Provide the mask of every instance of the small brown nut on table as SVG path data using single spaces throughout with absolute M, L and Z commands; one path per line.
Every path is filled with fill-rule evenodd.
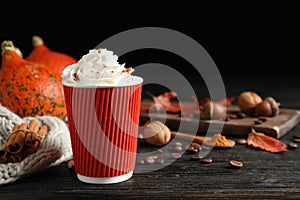
M 169 128 L 163 123 L 159 121 L 154 120 L 149 123 L 144 127 L 143 128 L 143 139 L 148 143 L 155 146 L 160 146 L 164 145 L 170 141 L 171 137 L 171 132 Z
M 248 115 L 254 115 L 256 106 L 263 101 L 262 97 L 255 92 L 251 91 L 243 91 L 238 97 L 238 106 L 241 110 L 244 113 Z
M 240 139 L 236 139 L 235 142 L 238 144 L 242 145 L 247 143 L 247 139 L 243 138 L 238 138 Z
M 260 103 L 256 106 L 255 111 L 255 115 L 258 116 L 273 117 L 279 114 L 279 105 L 273 97 L 267 97 Z
M 204 158 L 203 158 L 199 161 L 202 163 L 209 164 L 213 162 L 212 158 L 206 157 Z
M 297 143 L 291 142 L 289 144 L 288 142 L 288 147 L 291 149 L 296 149 L 298 147 Z
M 230 160 L 229 163 L 232 167 L 236 168 L 240 168 L 243 167 L 243 163 L 239 161 L 234 160 Z
M 203 107 L 201 118 L 205 120 L 218 119 L 224 119 L 226 116 L 226 107 L 218 103 L 210 101 L 207 101 Z

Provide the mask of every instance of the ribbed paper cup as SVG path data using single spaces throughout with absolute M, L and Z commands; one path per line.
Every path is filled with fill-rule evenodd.
M 102 184 L 118 183 L 127 180 L 132 177 L 135 166 L 136 158 L 138 131 L 142 85 L 142 78 L 140 82 L 134 85 L 110 87 L 88 87 L 69 86 L 64 84 L 64 94 L 68 117 L 68 124 L 71 136 L 71 140 L 75 170 L 79 180 L 89 183 Z

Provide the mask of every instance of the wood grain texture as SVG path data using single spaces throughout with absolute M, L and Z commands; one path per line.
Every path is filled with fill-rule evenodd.
M 134 173 L 132 178 L 125 182 L 111 185 L 95 185 L 83 183 L 78 180 L 73 169 L 68 169 L 67 162 L 55 167 L 51 167 L 37 174 L 29 176 L 7 185 L 0 186 L 0 199 L 18 199 L 22 200 L 27 199 L 33 200 L 38 199 L 68 199 L 72 200 L 79 199 L 159 199 L 252 199 L 300 199 L 300 148 L 298 143 L 298 148 L 289 150 L 283 153 L 272 153 L 257 149 L 244 145 L 236 145 L 232 148 L 224 149 L 213 149 L 207 156 L 213 159 L 212 163 L 206 164 L 190 160 L 190 155 L 186 153 L 179 159 L 169 165 L 164 164 L 154 164 L 155 166 L 159 165 L 163 165 L 162 168 L 151 172 L 139 173 Z M 248 77 L 234 75 L 228 79 L 224 78 L 228 91 L 228 96 L 234 95 L 246 88 L 249 89 L 255 89 L 266 95 L 272 95 L 281 101 L 282 108 L 299 109 L 300 105 L 299 101 L 300 97 L 299 88 L 300 80 L 297 75 L 280 75 L 276 76 L 276 79 L 281 81 L 272 81 L 274 76 L 268 76 L 266 81 L 266 76 L 261 77 L 252 75 Z M 279 139 L 287 144 L 292 141 L 294 135 L 300 135 L 300 124 L 296 124 L 285 134 Z M 138 153 L 154 152 L 159 147 L 154 147 L 146 144 L 141 140 L 138 141 Z M 243 162 L 244 166 L 240 169 L 234 169 L 229 166 L 228 161 L 234 159 Z M 149 165 L 136 165 L 136 169 L 144 169 L 149 168 Z M 236 139 L 236 136 L 227 136 L 231 139 Z M 282 81 L 282 77 L 288 77 Z
M 295 109 L 291 109 L 281 108 L 279 115 L 273 117 L 269 117 L 267 121 L 260 124 L 255 124 L 256 117 L 247 117 L 239 119 L 230 119 L 229 121 L 213 120 L 200 120 L 194 117 L 182 117 L 178 114 L 171 114 L 151 113 L 151 119 L 163 121 L 173 130 L 178 130 L 178 127 L 187 132 L 193 132 L 198 131 L 204 133 L 206 133 L 208 129 L 212 132 L 220 130 L 219 126 L 223 126 L 221 130 L 223 135 L 227 136 L 246 137 L 253 127 L 256 131 L 265 133 L 265 134 L 275 138 L 280 138 L 284 135 L 297 124 L 300 122 L 300 110 Z M 149 114 L 147 113 L 141 113 L 140 120 L 141 124 L 150 119 Z M 235 113 L 239 111 L 236 106 L 231 106 L 227 109 L 229 113 Z M 193 128 L 198 126 L 198 130 Z
M 0 198 L 3 199 L 12 196 L 16 199 L 50 199 L 56 198 L 61 199 L 93 199 L 97 198 L 114 199 L 185 199 L 189 198 L 196 199 L 202 198 L 207 199 L 254 199 L 294 199 L 300 198 L 300 160 L 299 158 L 300 148 L 294 149 L 284 153 L 274 154 L 256 149 L 243 145 L 237 145 L 233 148 L 225 149 L 214 149 L 207 155 L 214 160 L 211 164 L 204 164 L 197 161 L 192 161 L 189 154 L 185 152 L 182 157 L 171 164 L 153 172 L 141 173 L 135 173 L 132 178 L 125 182 L 109 185 L 96 185 L 83 183 L 78 180 L 73 169 L 67 168 L 67 163 L 63 163 L 59 166 L 50 168 L 40 173 L 0 187 Z M 139 142 L 139 152 L 153 152 L 158 148 L 145 144 L 141 139 Z M 291 141 L 293 136 L 299 133 L 300 126 L 296 126 L 291 132 L 283 137 L 282 141 L 287 143 Z M 243 162 L 244 166 L 240 169 L 232 169 L 228 163 L 231 158 Z M 150 165 L 137 165 L 137 167 L 146 167 Z

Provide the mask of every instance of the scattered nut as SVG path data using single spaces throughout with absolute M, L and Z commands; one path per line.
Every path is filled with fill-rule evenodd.
M 162 149 L 158 149 L 157 152 L 157 153 L 162 154 L 163 152 L 163 150 Z
M 260 103 L 263 101 L 261 96 L 256 93 L 257 92 L 249 91 L 245 91 L 241 93 L 238 98 L 238 106 L 241 110 L 244 113 L 248 115 L 253 115 L 255 112 L 255 107 Z
M 236 143 L 242 145 L 247 143 L 247 140 L 244 138 L 240 138 L 236 140 Z
M 152 145 L 159 146 L 161 146 L 169 142 L 171 138 L 171 132 L 169 128 L 166 125 L 159 121 L 152 121 L 146 125 L 143 129 L 143 139 L 148 143 Z
M 200 162 L 203 163 L 204 163 L 208 164 L 213 162 L 212 158 L 205 157 L 207 158 L 202 158 Z
M 186 151 L 189 153 L 192 153 L 193 154 L 198 152 L 198 149 L 197 149 L 191 145 L 189 145 L 186 147 Z
M 151 156 L 149 156 L 146 158 L 146 162 L 149 164 L 151 164 L 155 163 L 155 157 Z
M 155 160 L 155 163 L 162 164 L 164 163 L 164 159 L 160 158 L 159 158 Z
M 203 158 L 197 154 L 193 155 L 191 155 L 191 160 L 199 160 Z
M 182 151 L 182 146 L 175 146 L 172 148 L 176 151 Z
M 268 119 L 268 117 L 263 116 L 259 116 L 257 119 L 263 122 L 266 122 Z
M 243 167 L 243 163 L 239 161 L 234 160 L 230 160 L 229 163 L 232 167 L 239 168 Z
M 292 142 L 288 144 L 288 147 L 291 149 L 296 149 L 298 145 L 296 143 Z
M 258 116 L 273 117 L 279 114 L 279 105 L 275 100 L 273 97 L 267 97 L 260 103 L 256 106 L 255 111 L 255 115 Z
M 192 142 L 191 146 L 198 150 L 201 150 L 201 145 L 200 144 L 196 142 Z
M 171 154 L 172 158 L 178 159 L 182 157 L 183 156 L 179 153 L 173 153 Z
M 258 125 L 263 123 L 264 122 L 258 119 L 256 119 L 255 121 L 254 119 L 254 124 Z
M 295 138 L 294 137 L 293 142 L 298 143 L 300 143 L 300 138 Z
M 218 103 L 210 101 L 207 101 L 203 107 L 202 113 L 200 117 L 203 119 L 207 120 L 216 119 L 220 119 L 224 118 L 225 120 L 226 114 L 226 107 Z
M 173 147 L 178 146 L 182 147 L 182 143 L 180 142 L 176 142 L 172 144 Z
M 137 163 L 140 164 L 144 164 L 146 162 L 143 160 L 138 160 Z
M 246 114 L 242 112 L 238 112 L 237 114 L 237 118 L 240 119 L 247 117 L 247 115 Z

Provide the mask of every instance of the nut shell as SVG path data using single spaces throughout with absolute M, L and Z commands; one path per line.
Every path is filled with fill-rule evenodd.
M 255 113 L 256 116 L 263 116 L 268 117 L 273 115 L 273 113 L 272 108 L 269 102 L 265 100 L 263 101 L 256 106 Z
M 203 112 L 201 114 L 201 118 L 206 120 L 215 119 L 220 119 L 225 118 L 226 114 L 226 107 L 218 103 L 217 103 L 210 101 L 206 103 L 205 104 L 203 108 Z
M 163 123 L 159 121 L 155 120 L 147 124 L 143 129 L 143 139 L 149 144 L 156 146 L 161 146 L 169 142 L 171 138 L 171 132 L 169 128 Z
M 272 97 L 267 97 L 259 104 L 257 106 L 255 110 L 255 114 L 256 116 L 260 116 L 273 117 L 279 114 L 279 105 L 276 100 Z
M 256 106 L 263 101 L 262 97 L 255 92 L 251 91 L 245 91 L 241 93 L 238 98 L 238 103 L 237 101 L 238 106 L 241 110 L 244 113 L 248 115 L 254 115 L 255 113 Z

